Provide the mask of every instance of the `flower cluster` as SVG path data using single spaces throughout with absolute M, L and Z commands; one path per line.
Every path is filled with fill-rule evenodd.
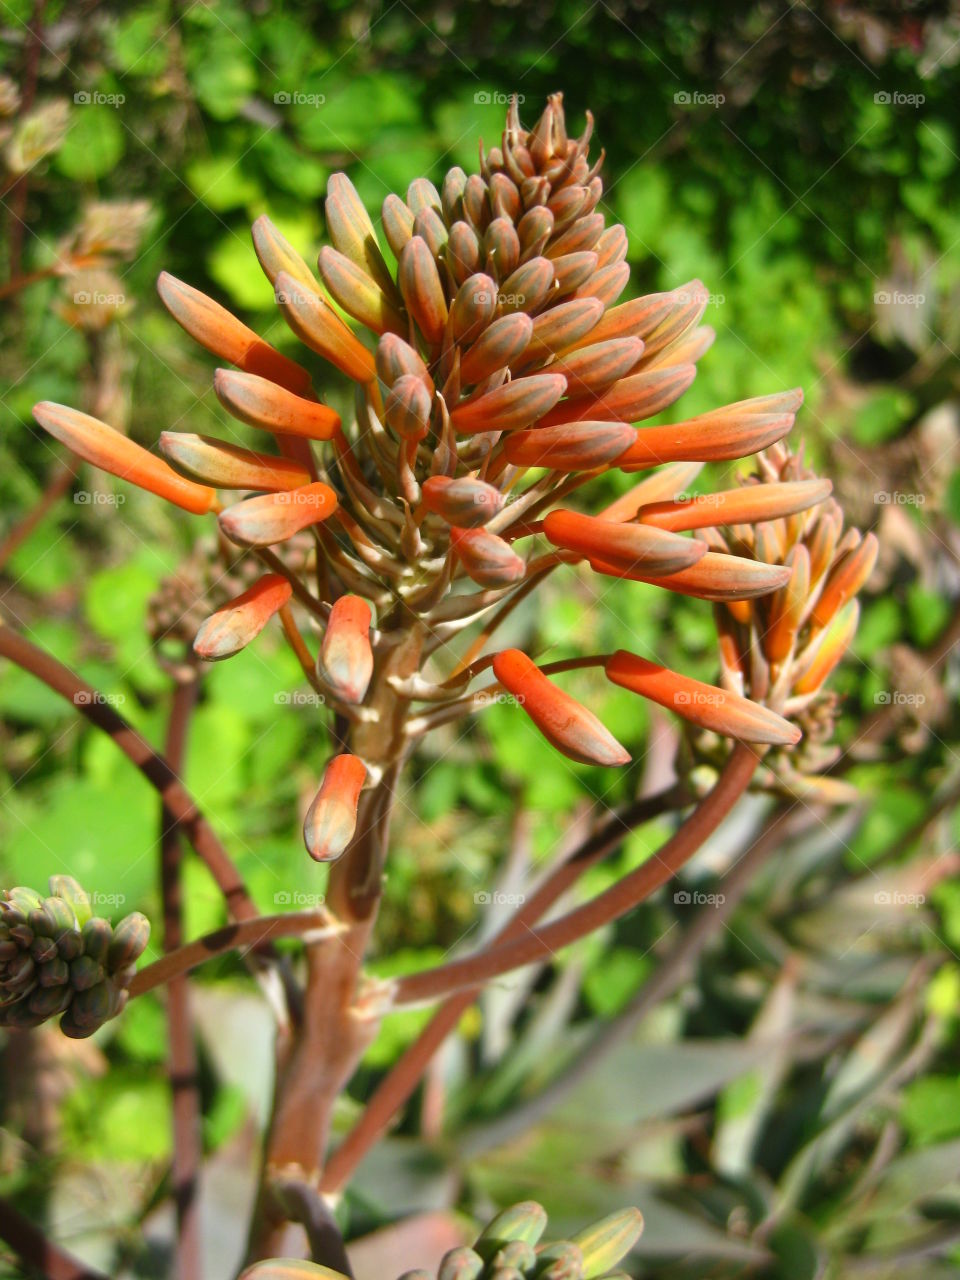
M 617 767 L 630 757 L 592 713 L 564 692 L 525 653 L 487 647 L 500 620 L 551 572 L 583 562 L 594 573 L 720 602 L 743 619 L 756 599 L 795 591 L 794 560 L 756 552 L 771 528 L 799 526 L 828 490 L 817 480 L 776 476 L 754 489 L 719 496 L 726 505 L 708 521 L 678 499 L 704 462 L 738 459 L 774 444 L 789 432 L 802 397 L 793 390 L 746 400 L 670 425 L 644 425 L 681 397 L 715 335 L 700 323 L 709 297 L 701 283 L 620 303 L 630 275 L 624 226 L 605 224 L 599 164 L 588 159 L 592 119 L 581 138 L 568 137 L 560 94 L 528 131 L 511 104 L 500 145 L 481 153 L 478 173 L 450 169 L 439 190 L 425 178 L 384 201 L 380 221 L 397 268 L 391 269 L 371 218 L 346 175 L 331 177 L 325 209 L 330 241 L 319 253 L 319 278 L 265 217 L 252 228 L 255 251 L 292 333 L 354 385 L 356 416 L 349 424 L 316 397 L 308 372 L 192 286 L 162 274 L 158 287 L 164 304 L 184 329 L 223 362 L 213 379 L 218 398 L 237 419 L 273 437 L 280 453 L 260 452 L 198 434 L 163 432 L 160 458 L 94 418 L 49 402 L 35 407 L 36 421 L 84 458 L 196 514 L 216 513 L 222 534 L 270 570 L 198 627 L 195 646 L 204 659 L 223 659 L 248 644 L 276 614 L 292 637 L 291 606 L 306 607 L 323 629 L 321 653 L 304 668 L 348 731 L 344 750 L 332 761 L 306 821 L 305 842 L 315 859 L 334 859 L 352 840 L 361 789 L 401 763 L 417 734 L 479 708 L 492 690 L 505 689 L 557 749 L 576 760 Z M 761 691 L 703 685 L 630 652 L 583 658 L 604 668 L 610 680 L 725 736 L 780 747 L 796 743 L 800 732 Z M 572 495 L 610 470 L 647 473 L 633 489 L 599 512 L 588 512 Z M 294 569 L 285 551 L 306 533 L 313 539 L 309 559 Z M 741 532 L 721 545 L 703 529 L 727 521 Z M 450 643 L 474 623 L 478 630 L 466 657 Z M 497 685 L 470 690 L 470 681 L 492 665 Z M 223 508 L 218 489 L 251 494 Z
M 567 1240 L 540 1243 L 549 1218 L 540 1204 L 525 1200 L 502 1211 L 487 1226 L 472 1246 L 457 1248 L 444 1255 L 437 1273 L 437 1280 L 523 1280 L 534 1277 L 556 1280 L 628 1280 L 624 1272 L 613 1270 L 635 1245 L 643 1230 L 643 1219 L 638 1209 L 626 1209 L 602 1219 Z M 321 1265 L 293 1259 L 271 1259 L 251 1265 L 238 1280 L 310 1280 L 310 1277 L 343 1280 L 341 1274 Z M 405 1272 L 398 1280 L 434 1280 L 430 1273 L 421 1269 Z
M 60 1029 L 72 1038 L 85 1038 L 123 1009 L 136 960 L 146 948 L 150 932 L 149 921 L 137 911 L 126 916 L 116 926 L 93 913 L 88 895 L 73 878 L 63 875 L 50 877 L 50 896 L 45 897 L 22 885 L 0 892 L 0 1025 L 28 1029 L 61 1014 Z

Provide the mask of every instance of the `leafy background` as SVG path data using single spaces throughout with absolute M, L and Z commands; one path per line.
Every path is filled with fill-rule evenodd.
M 89 406 L 150 445 L 163 429 L 226 433 L 228 420 L 209 387 L 214 359 L 191 344 L 158 306 L 153 282 L 163 268 L 213 294 L 281 348 L 293 349 L 249 244 L 249 222 L 266 212 L 309 260 L 324 237 L 322 199 L 328 174 L 345 168 L 372 209 L 415 177 L 475 165 L 478 136 L 496 142 L 510 92 L 531 123 L 546 93 L 562 87 L 574 129 L 590 107 L 607 154 L 605 210 L 628 228 L 634 292 L 672 288 L 697 275 L 708 284 L 717 339 L 683 405 L 683 414 L 800 383 L 807 394 L 799 425 L 810 455 L 831 474 L 852 521 L 879 530 L 883 549 L 852 658 L 841 672 L 843 771 L 863 788 L 863 805 L 837 814 L 800 804 L 777 847 L 726 914 L 662 897 L 538 971 L 494 987 L 464 1022 L 397 1131 L 368 1160 L 338 1212 L 351 1239 L 410 1215 L 455 1209 L 465 1220 L 522 1195 L 541 1198 L 562 1229 L 630 1201 L 644 1207 L 648 1225 L 631 1270 L 648 1277 L 955 1276 L 960 1150 L 956 1006 L 960 985 L 955 664 L 960 458 L 958 399 L 960 218 L 957 116 L 960 10 L 952 4 L 613 4 L 200 3 L 32 4 L 3 0 L 1 68 L 27 97 L 4 132 L 0 260 L 9 279 L 48 268 L 93 201 L 148 201 L 110 275 L 121 302 L 100 329 L 70 305 L 79 279 L 44 279 L 4 297 L 0 359 L 0 527 L 13 530 L 62 464 L 28 413 L 38 398 Z M 505 707 L 492 708 L 466 738 L 439 738 L 413 762 L 399 811 L 375 971 L 421 968 L 494 929 L 498 910 L 475 901 L 548 857 L 594 806 L 626 799 L 670 756 L 673 729 L 585 673 L 570 681 L 641 761 L 622 778 L 568 765 Z M 169 1109 L 162 1002 L 149 996 L 82 1047 L 40 1034 L 6 1043 L 0 1190 L 81 1255 L 119 1276 L 163 1276 L 169 1264 Z M 169 675 L 147 635 L 144 618 L 159 583 L 190 556 L 197 527 L 143 494 L 84 472 L 2 566 L 4 615 L 106 692 L 153 742 L 162 740 Z M 122 757 L 29 677 L 7 667 L 0 679 L 3 882 L 36 884 L 67 869 L 95 892 L 158 919 L 155 797 Z M 322 875 L 302 854 L 297 821 L 329 746 L 313 708 L 276 699 L 299 688 L 296 662 L 267 634 L 255 649 L 209 671 L 193 726 L 185 779 L 227 841 L 263 909 L 323 890 Z M 210 1276 L 229 1274 L 269 1093 L 269 1020 L 236 963 L 223 961 L 196 980 L 208 1169 L 203 1192 Z M 601 596 L 570 574 L 513 624 L 550 657 L 640 640 L 695 676 L 716 674 L 711 617 L 699 604 L 640 587 Z M 754 838 L 766 810 L 757 800 L 694 863 L 687 890 L 722 893 L 721 874 Z M 343 1127 L 426 1016 L 417 1011 L 389 1018 L 340 1110 Z M 223 908 L 205 869 L 187 861 L 187 932 L 216 927 Z M 650 854 L 669 827 L 645 826 L 581 886 L 589 894 Z M 644 983 L 665 968 L 676 980 L 653 1002 Z M 389 1267 L 368 1240 L 359 1277 Z M 344 393 L 317 362 L 310 368 L 333 403 Z M 883 740 L 860 741 L 878 712 L 886 716 Z

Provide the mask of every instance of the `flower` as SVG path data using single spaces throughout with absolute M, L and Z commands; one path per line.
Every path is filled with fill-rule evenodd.
M 492 664 L 496 679 L 554 745 L 574 758 L 619 767 L 630 757 L 594 717 L 518 651 L 489 649 L 499 619 L 549 573 L 580 562 L 598 574 L 722 602 L 738 627 L 779 609 L 775 640 L 795 662 L 794 620 L 810 660 L 796 675 L 794 695 L 821 679 L 854 625 L 843 603 L 855 592 L 867 554 L 847 542 L 811 617 L 795 617 L 804 569 L 771 531 L 805 529 L 826 487 L 791 468 L 764 475 L 763 483 L 714 495 L 712 507 L 681 500 L 701 464 L 770 449 L 789 432 L 803 396 L 796 389 L 743 400 L 672 425 L 646 425 L 684 394 L 715 335 L 701 322 L 709 297 L 701 282 L 619 303 L 629 279 L 626 230 L 605 224 L 599 163 L 589 160 L 592 117 L 580 138 L 568 136 L 561 95 L 556 94 L 531 129 L 522 128 L 514 101 L 498 146 L 482 149 L 478 172 L 450 169 L 439 190 L 424 178 L 383 202 L 381 227 L 398 265 L 390 271 L 372 219 L 346 174 L 332 175 L 325 204 L 330 243 L 318 253 L 319 278 L 265 216 L 253 228 L 254 249 L 292 333 L 354 385 L 357 417 L 347 422 L 317 398 L 307 369 L 270 345 L 214 301 L 164 272 L 159 281 L 160 298 L 183 328 L 224 363 L 213 379 L 218 398 L 240 420 L 273 435 L 282 459 L 191 436 L 163 433 L 162 450 L 182 477 L 112 430 L 63 408 L 38 405 L 37 420 L 88 458 L 196 512 L 219 510 L 213 488 L 258 490 L 219 513 L 220 531 L 243 548 L 274 547 L 270 566 L 297 582 L 298 593 L 327 623 L 315 681 L 347 727 L 347 744 L 372 780 L 403 761 L 417 733 L 478 708 L 491 689 L 469 691 L 470 680 Z M 767 745 L 795 743 L 798 724 L 755 687 L 753 708 L 743 688 L 710 689 L 636 655 L 584 655 L 583 665 L 604 665 L 610 678 L 719 733 Z M 575 494 L 603 473 L 642 471 L 646 477 L 604 510 L 583 509 Z M 347 819 L 334 840 L 326 832 L 328 796 L 320 789 L 308 843 L 329 858 L 346 846 Z M 459 634 L 472 626 L 474 642 L 452 671 L 439 655 Z M 285 557 L 300 533 L 310 533 L 313 549 L 295 570 Z M 723 539 L 718 523 L 738 531 Z

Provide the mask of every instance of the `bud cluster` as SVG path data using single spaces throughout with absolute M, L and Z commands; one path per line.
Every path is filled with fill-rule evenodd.
M 86 1038 L 123 1009 L 136 961 L 146 947 L 150 932 L 149 921 L 136 911 L 116 924 L 93 914 L 90 899 L 77 882 L 67 875 L 50 877 L 50 896 L 44 897 L 30 888 L 20 886 L 0 892 L 0 1026 L 30 1028 L 61 1014 L 60 1029 L 71 1038 Z

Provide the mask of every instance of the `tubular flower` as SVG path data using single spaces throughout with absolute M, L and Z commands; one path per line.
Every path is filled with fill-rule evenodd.
M 367 772 L 362 760 L 352 754 L 342 754 L 332 758 L 327 764 L 321 786 L 306 815 L 303 830 L 306 849 L 317 862 L 333 861 L 344 852 L 354 835 L 357 823 L 358 800 Z
M 99 466 L 124 464 L 127 477 L 196 512 L 219 510 L 216 488 L 248 491 L 219 514 L 219 530 L 235 546 L 252 549 L 295 582 L 295 602 L 328 624 L 318 661 L 299 639 L 299 658 L 345 726 L 345 746 L 378 778 L 401 764 L 418 735 L 489 703 L 469 682 L 497 656 L 492 637 L 499 619 L 549 573 L 577 563 L 610 579 L 638 580 L 721 603 L 740 622 L 782 600 L 777 643 L 791 651 L 790 606 L 806 572 L 783 554 L 755 554 L 771 537 L 750 530 L 799 529 L 824 489 L 800 474 L 764 474 L 762 488 L 719 495 L 708 520 L 698 508 L 677 501 L 703 462 L 744 457 L 781 439 L 790 430 L 803 396 L 793 389 L 738 402 L 671 425 L 649 423 L 682 396 L 715 335 L 702 321 L 709 294 L 698 280 L 667 292 L 619 301 L 629 282 L 626 230 L 605 224 L 599 162 L 589 160 L 592 117 L 578 139 L 568 134 L 559 93 L 528 130 L 511 104 L 499 144 L 481 152 L 477 172 L 451 168 L 439 189 L 423 178 L 383 202 L 380 226 L 397 265 L 391 272 L 373 221 L 346 175 L 332 176 L 325 205 L 329 238 L 314 271 L 265 217 L 253 226 L 254 249 L 293 336 L 329 363 L 331 376 L 351 385 L 357 415 L 346 420 L 319 399 L 307 370 L 189 285 L 163 274 L 159 294 L 175 321 L 226 365 L 214 375 L 218 398 L 236 418 L 272 435 L 284 459 L 165 432 L 162 448 L 176 471 L 104 426 L 64 431 L 64 411 L 38 406 L 37 420 Z M 504 651 L 494 671 L 507 688 L 524 686 L 518 704 L 555 746 L 577 759 L 620 765 L 629 757 L 595 719 L 518 652 Z M 862 552 L 843 561 L 803 625 L 803 644 L 823 651 L 804 670 L 814 682 L 850 627 L 845 608 L 864 569 Z M 727 697 L 713 728 L 765 742 L 792 742 L 796 729 Z M 604 511 L 570 499 L 597 475 L 640 470 L 649 474 Z M 682 691 L 672 675 L 638 677 L 634 664 L 630 683 L 651 698 Z M 811 583 L 832 572 L 835 547 L 809 545 Z M 475 626 L 471 646 L 453 670 L 441 661 L 455 637 Z M 709 526 L 733 520 L 738 534 L 720 544 Z M 327 822 L 326 796 L 311 809 L 316 832 Z M 603 665 L 603 657 L 584 655 L 583 665 Z M 337 844 L 313 834 L 314 848 Z
M 785 717 L 804 735 L 803 745 L 795 753 L 770 752 L 757 779 L 770 788 L 837 801 L 853 798 L 850 789 L 835 780 L 810 777 L 834 762 L 839 750 L 831 745 L 838 699 L 823 685 L 853 642 L 860 608 L 855 597 L 868 580 L 878 554 L 875 535 L 844 528 L 843 512 L 830 494 L 830 485 L 804 466 L 801 450 L 797 455 L 781 444 L 757 455 L 755 473 L 731 494 L 703 495 L 697 503 L 708 511 L 713 503 L 719 519 L 701 534 L 722 554 L 749 555 L 758 567 L 781 567 L 788 577 L 781 587 L 763 598 L 717 605 L 716 612 L 723 687 L 733 694 L 749 697 Z M 664 503 L 639 508 L 638 519 L 677 529 L 684 505 Z M 779 491 L 783 500 L 759 523 L 738 522 L 742 512 L 757 513 Z M 716 745 L 705 738 L 698 745 L 708 756 Z M 805 494 L 813 500 L 800 505 L 794 500 Z
M 223 659 L 233 655 L 252 641 L 263 629 L 276 612 L 289 602 L 293 590 L 285 578 L 276 574 L 269 574 L 262 577 L 249 589 L 205 620 L 199 628 L 193 642 L 193 648 L 200 657 L 209 660 Z

